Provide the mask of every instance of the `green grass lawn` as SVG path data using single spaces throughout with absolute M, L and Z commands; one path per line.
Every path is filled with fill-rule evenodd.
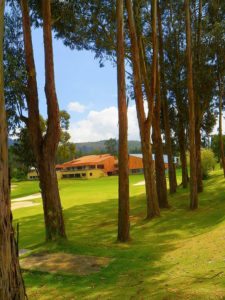
M 54 244 L 44 242 L 44 228 L 42 206 L 38 206 L 14 210 L 14 221 L 20 223 L 20 248 L 30 249 L 34 252 L 46 251 L 55 252 L 63 252 L 82 255 L 102 256 L 112 258 L 111 262 L 108 266 L 97 273 L 86 276 L 75 276 L 32 271 L 23 272 L 29 298 L 30 300 L 59 299 L 178 299 L 225 299 L 225 182 L 221 171 L 215 171 L 204 183 L 205 190 L 200 196 L 200 206 L 198 210 L 193 212 L 189 210 L 189 199 L 188 190 L 179 188 L 177 193 L 169 198 L 172 209 L 162 211 L 161 217 L 148 222 L 144 220 L 146 211 L 144 191 L 144 186 L 133 186 L 138 182 L 143 180 L 143 175 L 130 176 L 131 235 L 132 239 L 128 244 L 120 244 L 116 242 L 117 232 L 117 177 L 111 177 L 83 181 L 75 180 L 61 180 L 59 186 L 65 218 L 68 237 L 68 241 Z M 14 198 L 39 192 L 38 182 L 19 182 L 12 192 L 12 197 Z

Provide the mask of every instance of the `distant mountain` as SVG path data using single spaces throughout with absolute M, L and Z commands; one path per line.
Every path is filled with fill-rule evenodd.
M 102 140 L 102 141 L 95 142 L 77 143 L 76 144 L 76 149 L 77 155 L 96 154 L 101 153 L 105 153 L 106 151 L 105 144 L 106 140 Z M 128 141 L 128 145 L 129 153 L 140 153 L 141 151 L 141 146 L 140 141 L 135 141 L 135 140 L 133 141 Z

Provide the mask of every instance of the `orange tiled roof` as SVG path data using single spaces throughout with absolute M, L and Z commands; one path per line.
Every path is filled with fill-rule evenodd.
M 97 164 L 102 162 L 108 158 L 113 156 L 109 155 L 111 154 L 103 154 L 101 155 L 90 155 L 81 157 L 65 163 L 60 166 L 64 168 L 66 167 L 73 166 L 87 165 L 92 164 Z

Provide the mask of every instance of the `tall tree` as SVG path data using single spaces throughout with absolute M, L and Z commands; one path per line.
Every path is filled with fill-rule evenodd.
M 118 221 L 118 240 L 122 242 L 128 241 L 130 237 L 129 234 L 130 223 L 129 222 L 129 178 L 128 155 L 128 144 L 127 137 L 128 127 L 127 112 L 126 93 L 125 70 L 125 56 L 124 33 L 124 9 L 123 0 L 117 0 L 116 6 L 117 26 L 117 74 L 118 96 L 118 108 L 119 130 L 119 158 L 118 162 L 119 170 L 119 198 Z
M 40 185 L 42 193 L 46 233 L 46 240 L 55 240 L 66 237 L 62 210 L 56 173 L 55 166 L 55 158 L 60 136 L 60 125 L 59 110 L 55 88 L 54 71 L 53 54 L 51 30 L 51 7 L 50 0 L 42 1 L 43 27 L 44 39 L 45 67 L 45 90 L 47 102 L 47 111 L 48 115 L 47 126 L 45 135 L 42 135 L 40 123 L 39 105 L 35 65 L 34 60 L 29 13 L 28 2 L 27 0 L 21 0 L 21 4 L 23 24 L 24 44 L 26 63 L 28 78 L 28 92 L 27 96 L 28 116 L 27 125 L 31 143 L 37 163 L 40 180 Z
M 169 118 L 169 111 L 167 95 L 167 90 L 165 78 L 164 56 L 163 34 L 162 29 L 161 10 L 159 4 L 158 7 L 158 14 L 159 36 L 159 49 L 160 71 L 161 83 L 162 103 L 163 119 L 164 123 L 165 135 L 166 148 L 166 152 L 168 156 L 169 176 L 169 180 L 170 192 L 171 194 L 176 192 L 177 183 L 176 182 L 176 172 L 174 163 L 173 158 L 172 147 L 171 134 Z
M 143 157 L 143 162 L 145 182 L 146 193 L 147 201 L 147 219 L 150 219 L 156 216 L 160 215 L 159 205 L 158 203 L 156 187 L 155 176 L 155 170 L 153 161 L 152 156 L 152 150 L 150 138 L 150 133 L 152 126 L 153 113 L 154 103 L 154 99 L 156 87 L 156 75 L 157 59 L 156 42 L 157 38 L 156 33 L 156 17 L 157 11 L 156 0 L 152 0 L 152 16 L 153 20 L 152 22 L 153 26 L 152 30 L 153 34 L 153 59 L 152 68 L 151 95 L 151 99 L 148 99 L 148 113 L 146 117 L 144 106 L 144 101 L 142 87 L 142 83 L 140 57 L 140 51 L 138 43 L 137 31 L 135 23 L 132 1 L 130 0 L 126 0 L 126 6 L 128 14 L 128 20 L 129 32 L 131 43 L 131 51 L 133 70 L 133 78 L 135 99 L 140 133 Z
M 139 52 L 141 70 L 141 74 L 142 78 L 144 91 L 149 104 L 153 106 L 152 123 L 152 137 L 153 145 L 155 152 L 155 165 L 156 183 L 158 202 L 160 208 L 168 208 L 169 206 L 168 202 L 166 181 L 165 172 L 165 167 L 163 155 L 163 147 L 162 143 L 160 123 L 161 109 L 161 99 L 160 90 L 158 90 L 160 83 L 160 75 L 158 71 L 158 47 L 157 28 L 156 24 L 157 20 L 155 16 L 153 16 L 152 21 L 152 28 L 154 29 L 152 32 L 152 39 L 154 43 L 154 50 L 152 60 L 152 69 L 151 67 L 151 63 L 148 61 L 147 54 L 148 43 L 146 43 L 143 35 L 143 26 L 141 5 L 140 1 L 134 1 L 134 15 L 136 24 Z M 157 96 L 153 95 L 154 91 L 151 87 L 151 76 L 157 76 L 157 86 L 155 89 Z M 157 75 L 155 73 L 156 64 L 157 66 Z
M 223 131 L 222 125 L 223 123 L 223 82 L 221 82 L 220 76 L 218 73 L 218 81 L 219 99 L 219 137 L 220 151 L 221 163 L 223 170 L 224 176 L 225 178 L 225 157 L 224 148 Z
M 191 35 L 190 9 L 189 0 L 185 0 L 186 23 L 186 41 L 187 63 L 187 82 L 188 90 L 189 112 L 189 136 L 190 158 L 190 209 L 194 209 L 198 208 L 198 203 L 197 180 L 197 166 L 196 159 L 195 136 L 195 104 L 193 84 L 192 56 Z
M 167 189 L 165 173 L 165 165 L 163 155 L 163 146 L 162 142 L 160 125 L 161 105 L 161 98 L 160 77 L 160 73 L 158 67 L 157 69 L 157 94 L 156 101 L 154 109 L 153 126 L 153 141 L 155 149 L 155 159 L 156 179 L 156 183 L 158 199 L 159 204 L 160 208 L 168 208 L 169 206 L 167 193 Z
M 10 192 L 8 168 L 8 146 L 7 139 L 8 141 L 4 95 L 3 62 L 3 46 L 4 24 L 4 13 L 5 1 L 0 0 L 0 299 L 9 300 L 16 299 L 21 300 L 25 299 L 25 290 L 21 272 L 20 270 L 19 261 L 12 223 L 12 218 L 10 196 Z

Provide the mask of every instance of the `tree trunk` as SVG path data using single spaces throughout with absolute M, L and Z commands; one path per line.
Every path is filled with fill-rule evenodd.
M 200 90 L 196 89 L 195 113 L 195 140 L 196 152 L 197 172 L 197 181 L 198 193 L 203 192 L 202 170 L 201 163 L 201 133 L 200 133 L 202 117 L 200 116 L 203 116 L 201 109 L 202 110 L 200 101 L 202 96 Z M 201 32 L 202 12 L 202 0 L 199 0 L 198 10 L 198 21 L 197 34 L 196 41 L 197 45 L 196 50 L 196 67 L 197 69 L 201 68 L 200 55 L 201 57 Z
M 182 116 L 179 112 L 178 118 L 179 124 L 178 134 L 178 138 L 180 154 L 181 163 L 182 173 L 182 184 L 183 188 L 187 188 L 188 182 L 188 172 L 187 165 L 186 152 L 186 148 L 185 135 Z
M 161 18 L 161 14 L 159 4 L 158 6 L 158 15 L 159 37 L 159 50 L 160 72 L 161 81 L 162 93 L 161 91 L 162 99 L 162 104 L 163 118 L 165 133 L 165 140 L 166 152 L 168 156 L 169 176 L 169 180 L 170 192 L 171 194 L 176 192 L 176 186 L 177 188 L 176 179 L 176 170 L 174 164 L 172 150 L 171 134 L 170 129 L 169 116 L 169 112 L 167 96 L 167 92 L 164 73 L 165 73 L 164 63 L 163 44 L 162 25 Z
M 55 158 L 60 135 L 60 130 L 59 111 L 55 87 L 54 72 L 53 55 L 51 29 L 51 17 L 50 2 L 49 0 L 43 1 L 42 5 L 43 19 L 44 44 L 45 56 L 45 77 L 46 79 L 45 90 L 47 102 L 47 111 L 48 115 L 47 128 L 45 136 L 42 136 L 40 122 L 38 92 L 37 88 L 36 73 L 33 51 L 29 14 L 28 1 L 26 0 L 21 0 L 21 4 L 23 25 L 24 43 L 26 63 L 28 78 L 28 93 L 27 97 L 28 113 L 28 129 L 31 145 L 37 162 L 40 179 L 40 183 L 42 194 L 46 232 L 46 240 L 55 240 L 66 237 L 63 217 L 58 187 L 55 165 Z
M 39 170 L 39 174 L 40 184 L 43 202 L 44 214 L 46 234 L 46 240 L 50 240 L 54 241 L 60 238 L 65 238 L 65 230 L 62 211 L 58 186 L 57 176 L 55 170 L 55 162 L 54 157 L 49 157 L 49 153 L 44 153 L 40 158 L 38 166 Z
M 193 86 L 193 78 L 192 61 L 191 38 L 190 12 L 189 0 L 185 0 L 186 22 L 186 39 L 187 47 L 186 45 L 187 59 L 187 80 L 188 90 L 189 112 L 189 133 L 190 155 L 190 209 L 194 209 L 198 208 L 198 204 L 197 183 L 197 165 L 196 160 L 195 137 L 195 106 Z
M 153 99 L 151 100 L 151 104 L 148 100 L 149 111 L 148 112 L 148 116 L 146 119 L 144 108 L 144 102 L 142 90 L 142 86 L 141 71 L 139 51 L 138 42 L 135 23 L 134 19 L 133 8 L 131 0 L 126 0 L 126 4 L 128 15 L 128 19 L 129 31 L 131 42 L 131 51 L 133 68 L 134 88 L 136 106 L 141 140 L 141 144 L 143 156 L 143 163 L 145 182 L 147 206 L 147 219 L 160 215 L 156 189 L 155 175 L 154 164 L 152 158 L 152 149 L 150 141 L 150 134 L 152 115 Z M 156 81 L 156 77 L 152 82 L 152 95 L 154 95 L 154 84 Z
M 167 194 L 167 190 L 165 172 L 165 166 L 163 156 L 163 148 L 161 136 L 160 121 L 161 105 L 160 84 L 160 77 L 159 70 L 157 70 L 157 94 L 155 106 L 154 110 L 153 127 L 153 136 L 152 134 L 155 151 L 155 160 L 156 180 L 156 184 L 159 206 L 161 208 L 169 208 L 169 206 Z
M 150 132 L 147 130 L 143 130 L 144 133 L 141 139 L 143 158 L 144 173 L 145 181 L 148 184 L 145 184 L 147 200 L 147 214 L 146 219 L 151 219 L 157 216 L 160 216 L 160 212 L 158 200 L 157 195 L 156 185 L 155 170 L 154 162 L 152 158 L 152 148 L 150 142 Z
M 224 176 L 225 178 L 225 156 L 224 151 L 223 134 L 222 122 L 223 118 L 223 87 L 219 79 L 219 137 L 220 149 L 221 163 L 223 170 Z
M 127 109 L 126 96 L 125 68 L 125 58 L 124 35 L 124 7 L 123 0 L 117 0 L 116 6 L 117 24 L 117 75 L 118 97 L 118 108 L 119 130 L 119 164 L 118 162 L 119 170 L 119 192 L 118 225 L 118 239 L 120 242 L 124 242 L 128 241 L 130 237 L 129 232 L 130 225 L 129 218 L 129 179 L 128 142 L 127 138 L 128 130 Z
M 14 299 L 18 300 L 22 300 L 26 298 L 24 285 L 18 259 L 17 250 L 12 223 L 12 219 L 10 197 L 10 189 L 8 169 L 8 146 L 7 139 L 8 141 L 6 118 L 4 94 L 3 64 L 3 46 L 4 24 L 4 1 L 0 0 L 0 72 L 0 299 L 5 300 L 10 300 Z
M 195 138 L 196 156 L 197 174 L 197 181 L 198 193 L 203 192 L 203 187 L 202 174 L 201 157 L 201 139 L 200 126 L 197 125 L 197 121 L 196 123 L 195 134 Z

